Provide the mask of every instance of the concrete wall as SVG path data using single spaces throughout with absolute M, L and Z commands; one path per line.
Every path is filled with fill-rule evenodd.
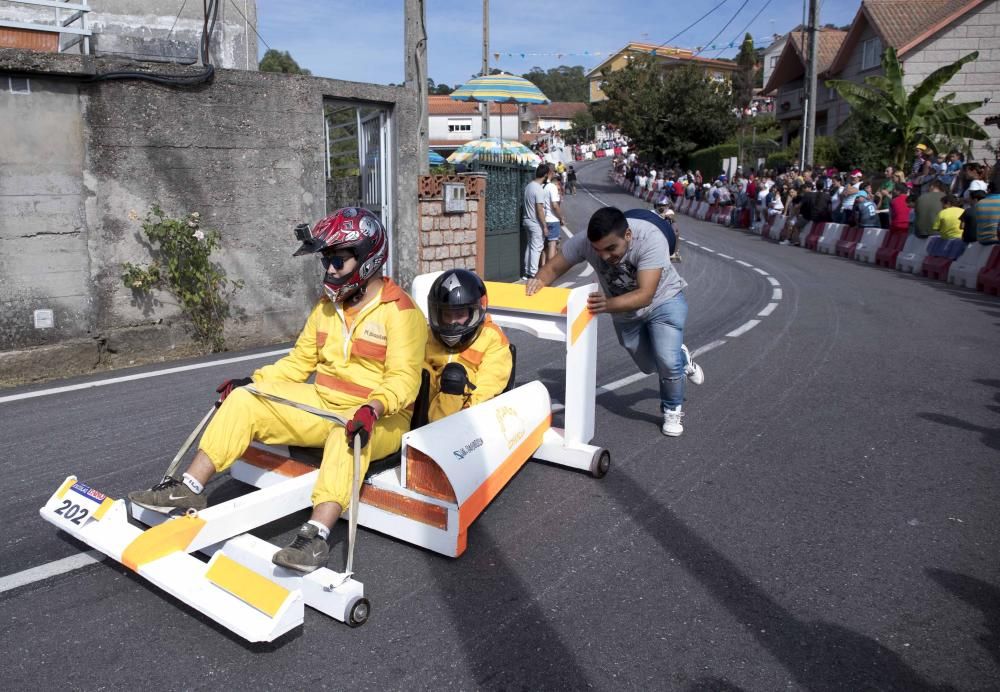
M 938 99 L 949 93 L 956 93 L 956 102 L 963 102 L 992 98 L 990 102 L 969 115 L 981 125 L 988 116 L 1000 114 L 1000 0 L 994 0 L 983 4 L 962 18 L 959 22 L 909 51 L 904 57 L 904 84 L 908 90 L 940 66 L 950 63 L 974 51 L 979 51 L 979 59 L 967 65 L 938 92 Z M 973 157 L 978 160 L 994 161 L 994 155 L 985 148 L 987 141 L 974 142 Z M 997 143 L 997 130 L 994 125 L 984 128 L 990 133 L 992 142 Z
M 68 342 L 80 337 L 111 339 L 138 349 L 125 335 L 143 332 L 146 346 L 165 348 L 184 338 L 176 324 L 177 309 L 167 294 L 143 305 L 120 283 L 121 262 L 148 262 L 138 219 L 156 202 L 174 217 L 198 210 L 206 227 L 220 230 L 223 246 L 216 256 L 231 278 L 244 280 L 247 287 L 236 295 L 235 305 L 246 317 L 231 324 L 227 334 L 231 348 L 283 341 L 296 335 L 320 287 L 318 262 L 290 256 L 296 245 L 290 229 L 298 222 L 313 222 L 325 214 L 326 195 L 323 98 L 382 104 L 389 110 L 393 133 L 394 227 L 392 231 L 396 279 L 407 285 L 416 273 L 418 256 L 416 95 L 403 88 L 267 73 L 220 70 L 212 84 L 194 88 L 173 88 L 137 81 L 84 82 L 52 72 L 81 76 L 106 69 L 89 58 L 0 50 L 0 84 L 6 84 L 5 72 L 31 72 L 31 95 L 0 93 L 0 122 L 13 124 L 0 130 L 0 351 Z M 31 316 L 39 307 L 55 310 L 55 329 L 35 329 Z
M 179 2 L 160 0 L 90 0 L 91 11 L 87 15 L 87 26 L 93 32 L 91 53 L 97 56 L 122 56 L 140 60 L 193 62 L 198 58 L 203 24 L 203 2 L 188 1 L 181 10 Z M 220 0 L 218 17 L 211 50 L 213 64 L 221 68 L 257 70 L 257 37 L 252 28 L 257 22 L 256 0 Z M 0 16 L 11 20 L 53 24 L 55 15 L 52 8 L 12 4 L 0 8 Z M 63 18 L 71 14 L 66 10 L 62 11 Z M 80 27 L 79 21 L 72 26 Z

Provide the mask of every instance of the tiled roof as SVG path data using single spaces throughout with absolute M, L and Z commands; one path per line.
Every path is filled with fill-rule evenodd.
M 724 70 L 735 72 L 738 67 L 734 61 L 719 60 L 694 56 L 694 50 L 661 45 L 637 42 L 630 42 L 620 50 L 609 54 L 606 59 L 587 73 L 588 78 L 600 72 L 606 64 L 622 53 L 645 53 L 654 54 L 659 58 L 692 63 L 706 67 L 713 67 Z
M 882 40 L 883 44 L 895 48 L 900 58 L 909 50 L 941 30 L 983 2 L 985 0 L 920 0 L 916 2 L 909 0 L 864 0 L 838 53 L 829 66 L 830 74 L 835 74 L 842 70 L 856 47 L 865 25 L 870 25 Z
M 546 105 L 529 105 L 527 109 L 530 113 L 539 118 L 554 119 L 571 119 L 578 113 L 587 110 L 587 104 L 579 102 L 553 102 Z
M 480 115 L 479 102 L 456 101 L 445 95 L 429 95 L 428 100 L 428 115 Z M 504 104 L 490 103 L 490 115 L 511 115 L 517 113 L 517 104 Z
M 805 34 L 801 32 L 791 32 L 768 81 L 763 90 L 764 94 L 772 94 L 781 85 L 798 78 L 804 74 L 807 57 L 806 49 L 804 43 Z M 817 74 L 821 74 L 828 69 L 833 62 L 848 32 L 833 29 L 823 28 L 818 32 L 817 57 L 818 63 Z
M 817 59 L 818 65 L 817 74 L 823 73 L 832 63 L 848 32 L 834 29 L 822 28 L 819 32 L 819 39 L 817 47 Z M 792 32 L 789 36 L 790 40 L 804 65 L 808 57 L 803 41 L 806 36 L 805 32 Z
M 863 6 L 884 43 L 899 50 L 943 20 L 969 6 L 979 3 L 972 0 L 921 0 L 917 2 L 910 0 L 864 0 Z

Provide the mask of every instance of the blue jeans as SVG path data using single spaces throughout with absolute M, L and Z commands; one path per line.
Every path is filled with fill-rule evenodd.
M 659 380 L 659 389 L 662 409 L 675 408 L 683 404 L 686 384 L 685 367 L 686 363 L 681 349 L 688 308 L 685 296 L 682 292 L 668 300 L 653 307 L 640 319 L 614 322 L 619 341 L 642 372 L 647 373 L 657 372 Z
M 557 222 L 546 222 L 547 231 L 545 239 L 547 241 L 559 241 L 561 234 L 561 225 Z

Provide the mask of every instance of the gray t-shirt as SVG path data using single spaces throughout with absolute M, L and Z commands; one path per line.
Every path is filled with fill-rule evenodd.
M 677 295 L 688 285 L 672 266 L 668 242 L 660 231 L 646 224 L 632 224 L 632 243 L 617 266 L 604 262 L 594 250 L 585 233 L 578 234 L 563 243 L 560 250 L 570 265 L 586 260 L 594 269 L 605 295 L 615 297 L 636 290 L 638 286 L 638 271 L 648 269 L 663 269 L 657 287 L 650 305 L 639 310 L 612 314 L 613 320 L 622 321 L 640 319 L 654 307 Z
M 536 203 L 544 205 L 546 196 L 542 185 L 534 180 L 525 187 L 524 194 L 524 211 L 523 215 L 526 222 L 542 226 L 542 220 L 538 219 Z

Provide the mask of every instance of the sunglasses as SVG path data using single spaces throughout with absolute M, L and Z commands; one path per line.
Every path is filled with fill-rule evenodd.
M 321 256 L 321 261 L 325 270 L 329 270 L 331 267 L 336 271 L 340 271 L 343 267 L 347 258 L 331 253 L 323 253 Z

